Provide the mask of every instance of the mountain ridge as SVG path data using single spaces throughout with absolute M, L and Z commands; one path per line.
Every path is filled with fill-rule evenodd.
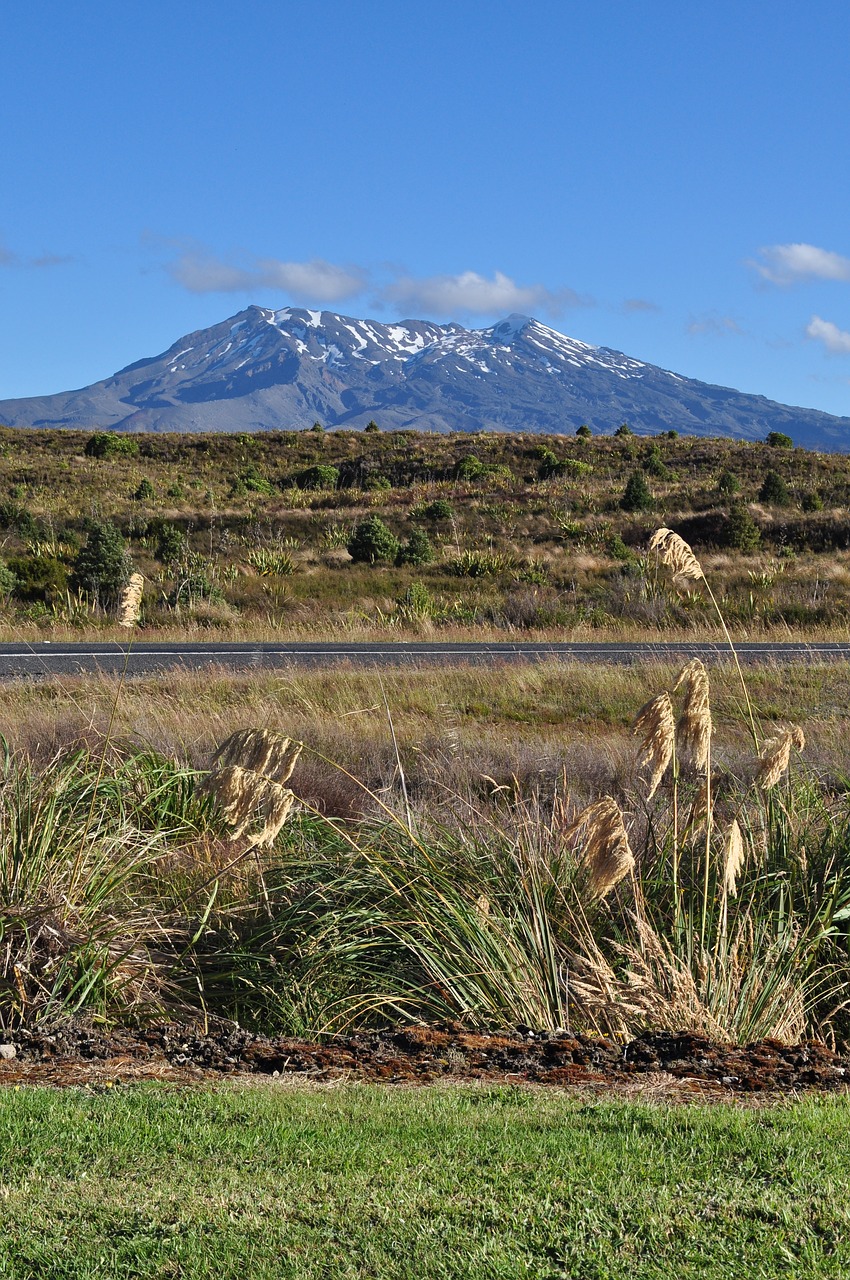
M 783 405 L 763 397 L 693 380 L 613 350 L 571 338 L 528 316 L 514 314 L 483 330 L 410 319 L 389 324 L 306 308 L 269 309 L 253 305 L 219 323 L 181 337 L 163 353 L 131 363 L 109 377 L 78 390 L 0 402 L 0 421 L 9 426 L 76 427 L 130 431 L 232 431 L 303 428 L 318 419 L 324 426 L 361 428 L 375 418 L 384 429 L 429 429 L 443 432 L 489 430 L 565 433 L 585 422 L 596 432 L 609 433 L 625 420 L 637 433 L 673 429 L 690 435 L 727 435 L 752 441 L 781 430 L 809 448 L 850 449 L 850 420 L 811 409 Z

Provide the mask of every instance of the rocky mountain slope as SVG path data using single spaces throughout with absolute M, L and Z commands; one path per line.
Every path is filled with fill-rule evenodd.
M 564 433 L 585 422 L 595 431 L 610 432 L 626 420 L 634 430 L 653 432 L 673 428 L 688 434 L 760 439 L 772 430 L 789 433 L 798 444 L 824 449 L 850 448 L 850 420 L 691 380 L 603 347 L 594 347 L 563 335 L 529 317 L 514 315 L 489 328 L 476 330 L 412 320 L 389 324 L 303 309 L 270 310 L 252 306 L 221 323 L 178 339 L 164 354 L 136 362 L 111 377 L 80 390 L 34 398 L 0 401 L 0 423 L 12 426 L 60 426 L 145 431 L 234 431 L 303 428 L 313 424 L 361 428 L 374 418 L 385 429 L 412 428 L 445 432 L 486 429 Z

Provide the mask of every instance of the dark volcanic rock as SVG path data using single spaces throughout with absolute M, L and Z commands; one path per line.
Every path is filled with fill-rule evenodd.
M 808 1089 L 833 1090 L 848 1087 L 848 1061 L 817 1042 L 788 1046 L 768 1039 L 745 1046 L 719 1045 L 693 1033 L 647 1032 L 626 1045 L 608 1039 L 564 1034 L 479 1033 L 456 1028 L 412 1026 L 395 1031 L 362 1033 L 320 1044 L 306 1040 L 256 1035 L 230 1023 L 203 1032 L 192 1026 L 172 1024 L 109 1033 L 71 1022 L 48 1029 L 19 1030 L 5 1035 L 18 1051 L 14 1061 L 0 1062 L 0 1079 L 38 1078 L 38 1068 L 65 1067 L 62 1083 L 75 1083 L 74 1065 L 101 1062 L 111 1070 L 116 1063 L 164 1064 L 187 1073 L 280 1075 L 325 1080 L 343 1077 L 401 1082 L 429 1082 L 440 1078 L 612 1086 L 662 1074 L 686 1084 L 705 1085 L 740 1094 Z

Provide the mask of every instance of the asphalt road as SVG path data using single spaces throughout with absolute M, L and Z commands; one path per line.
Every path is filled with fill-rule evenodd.
M 0 679 L 94 672 L 121 673 L 138 676 L 174 668 L 197 669 L 212 668 L 242 671 L 349 664 L 368 667 L 447 665 L 493 666 L 498 664 L 553 661 L 631 665 L 652 662 L 674 662 L 698 656 L 708 663 L 730 661 L 729 647 L 719 643 L 682 642 L 656 643 L 469 643 L 415 642 L 355 643 L 131 643 L 14 643 L 0 644 Z M 825 663 L 850 661 L 850 641 L 807 643 L 745 643 L 735 646 L 742 663 Z

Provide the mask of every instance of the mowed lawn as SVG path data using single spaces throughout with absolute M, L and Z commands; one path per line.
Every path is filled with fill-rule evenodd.
M 334 1088 L 238 1086 L 205 1091 L 153 1086 L 119 1087 L 96 1094 L 28 1088 L 0 1093 L 0 1275 L 16 1277 L 210 1277 L 216 1280 L 297 1277 L 505 1277 L 578 1277 L 708 1277 L 847 1276 L 850 1272 L 850 1105 L 844 1100 L 812 1100 L 758 1109 L 597 1102 L 521 1088 L 391 1088 L 354 1085 Z

